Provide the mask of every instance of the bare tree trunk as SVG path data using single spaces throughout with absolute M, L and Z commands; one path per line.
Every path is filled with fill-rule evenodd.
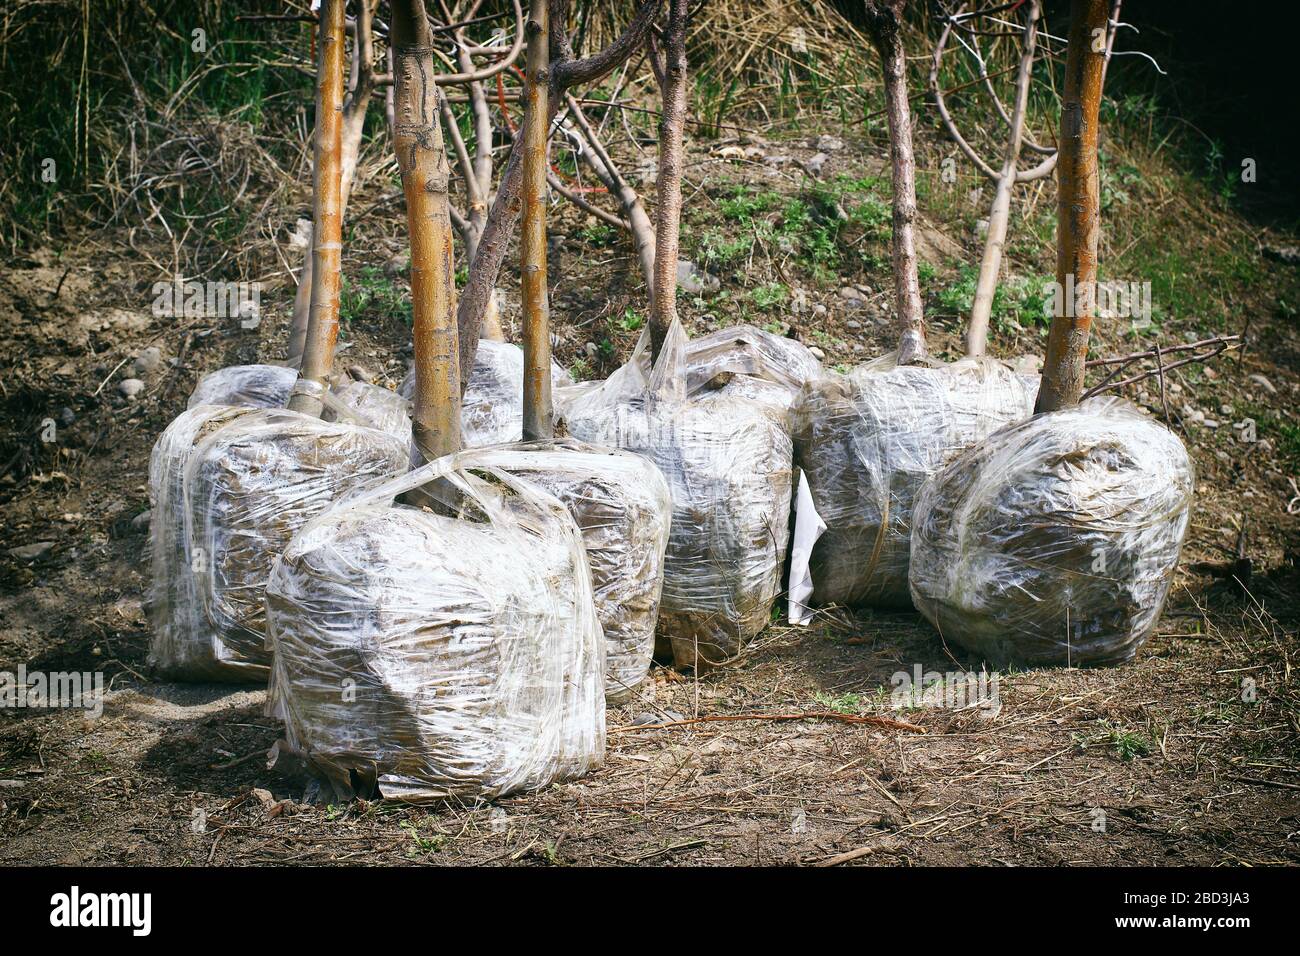
M 310 309 L 311 293 L 314 277 L 313 259 L 314 225 L 307 233 L 302 265 L 295 297 L 285 363 L 291 367 L 301 367 L 303 351 L 305 347 Z
M 1038 0 L 1031 0 L 1027 16 L 1022 53 L 1016 83 L 1016 98 L 1010 120 L 1010 132 L 1006 154 L 996 187 L 966 340 L 966 355 L 979 356 L 985 354 L 993 300 L 997 288 L 1008 225 L 1012 194 L 1015 183 L 1027 108 L 1035 48 L 1037 23 L 1040 11 Z
M 905 0 L 866 0 L 865 11 L 873 42 L 881 56 L 891 148 L 892 174 L 893 240 L 892 261 L 899 330 L 898 365 L 921 363 L 927 353 L 922 302 L 920 293 L 914 230 L 917 211 L 915 192 L 915 167 L 906 79 L 906 60 L 900 32 Z
M 512 151 L 499 183 L 457 311 L 461 369 L 473 369 L 479 336 L 505 254 L 509 235 L 519 217 L 522 176 L 522 149 Z M 596 81 L 617 67 L 644 43 L 663 0 L 645 0 L 624 32 L 603 52 L 578 60 L 573 59 L 567 35 L 567 2 L 552 0 L 549 12 L 551 40 L 551 79 L 545 121 L 547 130 L 557 111 L 564 91 L 571 87 Z M 520 136 L 528 136 L 525 128 Z
M 449 192 L 450 173 L 439 115 L 440 93 L 435 83 L 436 69 L 432 52 L 433 38 L 422 0 L 392 0 L 391 41 L 394 53 L 394 148 L 403 180 L 411 254 L 411 280 L 416 381 L 412 435 L 417 456 L 430 461 L 460 449 L 460 381 L 457 328 L 452 319 L 454 292 Z
M 471 162 L 453 117 L 447 120 L 449 131 L 453 132 L 467 193 L 466 232 L 472 235 L 472 241 L 466 236 L 466 265 L 470 268 L 477 253 L 478 243 L 486 223 L 492 191 L 493 160 L 492 156 L 493 126 L 488 100 L 481 80 L 466 83 L 475 136 L 474 156 Z M 489 297 L 480 333 L 480 337 L 498 341 L 506 341 L 500 321 L 497 291 L 494 287 Z M 473 59 L 466 46 L 463 29 L 456 32 L 458 61 L 463 72 L 471 74 L 474 70 Z M 451 117 L 449 106 L 445 115 Z
M 350 67 L 349 88 L 342 107 L 341 172 L 340 205 L 341 215 L 345 214 L 358 163 L 366 116 L 370 100 L 376 88 L 373 66 L 373 22 L 378 0 L 365 0 L 358 4 L 353 55 Z M 310 235 L 296 294 L 286 359 L 290 366 L 300 365 L 305 344 L 310 307 L 311 288 L 314 276 L 311 251 L 313 243 Z
M 550 369 L 551 355 L 547 277 L 546 215 L 548 125 L 531 119 L 548 115 L 549 58 L 548 0 L 531 0 L 527 28 L 526 103 L 523 148 L 523 218 L 521 250 L 521 291 L 523 314 L 524 373 L 523 380 L 523 436 L 525 440 L 548 439 L 554 435 Z
M 341 270 L 342 210 L 341 201 L 341 154 L 344 51 L 344 0 L 323 0 L 320 15 L 314 166 L 313 282 L 311 287 L 310 312 L 302 364 L 299 376 L 301 382 L 310 382 L 324 388 L 331 367 L 338 329 Z M 295 391 L 288 403 L 289 409 L 318 417 L 323 407 L 320 399 L 309 391 Z
M 357 167 L 368 107 L 376 86 L 373 68 L 374 49 L 373 36 L 373 21 L 379 0 L 362 0 L 357 5 L 356 27 L 348 93 L 343 106 L 342 171 L 342 202 L 345 213 Z
M 1052 321 L 1036 411 L 1052 411 L 1077 404 L 1083 388 L 1088 338 L 1094 306 L 1099 228 L 1099 178 L 1097 160 L 1098 118 L 1105 53 L 1104 37 L 1107 24 L 1107 0 L 1072 0 L 1059 140 L 1057 266 L 1058 310 Z M 1066 290 L 1071 287 L 1082 292 L 1077 302 L 1064 302 Z
M 1108 68 L 1111 58 L 1118 28 L 1122 0 L 1113 0 L 1108 26 L 1108 33 L 1105 52 L 1105 59 L 1102 69 L 1102 85 L 1103 89 Z
M 655 260 L 649 326 L 653 360 L 657 359 L 672 322 L 676 319 L 676 298 L 682 194 L 683 143 L 687 94 L 687 62 L 685 45 L 689 14 L 688 0 L 669 0 L 668 20 L 664 35 L 662 109 L 659 127 L 659 161 L 656 199 Z

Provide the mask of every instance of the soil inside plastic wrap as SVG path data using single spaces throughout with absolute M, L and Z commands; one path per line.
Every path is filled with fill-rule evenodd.
M 151 450 L 150 473 L 152 582 L 150 608 L 152 630 L 149 663 L 162 674 L 182 679 L 231 680 L 265 680 L 267 668 L 229 651 L 213 639 L 200 608 L 196 573 L 206 565 L 207 554 L 195 551 L 186 532 L 187 497 L 184 483 L 187 465 L 205 438 L 254 409 L 246 407 L 199 404 L 182 413 L 166 428 Z
M 489 449 L 460 456 L 463 461 L 500 469 L 524 478 L 551 493 L 566 506 L 579 528 L 589 563 L 596 606 L 606 645 L 606 700 L 614 705 L 628 700 L 646 679 L 654 651 L 655 631 L 664 580 L 664 559 L 669 537 L 671 501 L 668 485 L 658 468 L 644 456 L 588 444 L 569 437 Z
M 287 402 L 298 375 L 296 370 L 289 367 L 259 364 L 222 367 L 203 376 L 195 387 L 189 398 L 187 408 L 193 408 L 200 405 L 240 405 L 254 407 L 283 407 Z
M 645 335 L 630 361 L 603 383 L 557 392 L 556 403 L 571 434 L 584 440 L 638 452 L 655 463 L 668 481 L 673 508 L 658 629 L 660 653 L 670 649 L 677 666 L 700 666 L 728 660 L 767 624 L 779 590 L 787 546 L 791 495 L 792 444 L 781 415 L 767 405 L 714 390 L 688 397 L 685 332 L 675 323 L 668 335 L 658 364 L 646 377 L 648 340 Z
M 926 479 L 981 439 L 1006 424 L 1026 418 L 1032 411 L 1033 395 L 1024 378 L 993 359 L 964 359 L 950 365 L 897 366 L 886 357 L 845 374 L 830 373 L 803 389 L 796 411 L 796 457 L 808 480 L 815 508 L 827 528 L 812 548 L 810 563 L 814 603 L 909 607 L 908 572 L 913 499 Z
M 734 397 L 748 398 L 773 408 L 784 414 L 789 414 L 802 387 L 826 374 L 822 365 L 805 346 L 795 340 L 776 335 L 750 325 L 742 325 L 722 329 L 688 341 L 686 349 L 687 383 L 688 394 L 696 395 L 709 390 L 717 390 Z
M 271 661 L 265 638 L 264 589 L 275 557 L 308 520 L 372 482 L 404 472 L 409 465 L 409 445 L 388 433 L 351 423 L 326 421 L 287 410 L 265 409 L 250 412 L 210 435 L 191 457 L 186 467 L 187 537 L 208 556 L 197 577 L 199 599 L 213 639 L 248 660 L 264 665 Z
M 150 494 L 157 519 L 151 522 L 153 577 L 151 664 L 171 677 L 193 680 L 263 681 L 267 676 L 260 593 L 275 552 L 260 549 L 282 546 L 296 527 L 338 495 L 369 481 L 406 470 L 409 427 L 403 398 L 377 386 L 355 382 L 323 395 L 327 417 L 341 421 L 326 422 L 276 408 L 259 408 L 248 405 L 193 405 L 173 422 L 154 445 L 150 469 Z M 195 392 L 252 402 L 278 396 L 287 370 L 276 366 L 229 366 L 207 376 Z M 374 416 L 394 434 L 372 430 L 363 414 Z M 260 449 L 246 439 L 255 433 L 272 443 Z M 280 439 L 265 424 L 271 420 L 287 427 Z M 206 502 L 195 511 L 195 490 Z M 211 508 L 223 512 L 215 525 Z M 312 449 L 312 434 L 324 443 Z M 260 483 L 261 497 L 250 489 Z
M 325 421 L 341 421 L 364 425 L 388 433 L 405 444 L 410 444 L 411 436 L 410 403 L 397 392 L 367 382 L 351 381 L 331 389 L 329 394 L 344 407 L 327 407 L 322 417 Z
M 934 477 L 919 495 L 912 548 L 911 587 L 917 606 L 945 637 L 999 665 L 1102 664 L 1128 660 L 1153 630 L 1167 598 L 1188 522 L 1194 485 L 1193 466 L 1179 437 L 1123 399 L 1097 398 L 1070 409 L 1040 415 L 997 432 Z
M 604 649 L 579 530 L 562 504 L 537 486 L 494 469 L 462 470 L 451 455 L 331 510 L 310 523 L 285 551 L 273 570 L 267 601 L 275 658 L 272 691 L 287 726 L 282 747 L 329 781 L 340 796 L 374 793 L 413 801 L 454 795 L 489 798 L 579 775 L 600 764 L 604 751 Z M 460 504 L 454 514 L 394 503 L 395 495 L 436 484 L 453 485 Z

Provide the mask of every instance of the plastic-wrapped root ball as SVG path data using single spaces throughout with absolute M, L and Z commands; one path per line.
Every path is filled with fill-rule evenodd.
M 684 330 L 674 322 L 654 370 L 647 375 L 648 337 L 644 335 L 631 360 L 598 386 L 557 391 L 556 401 L 571 434 L 584 440 L 640 453 L 655 463 L 668 481 L 673 507 L 658 630 L 660 652 L 670 648 L 677 666 L 701 666 L 736 657 L 746 642 L 765 627 L 778 594 L 787 545 L 791 496 L 792 443 L 782 416 L 765 404 L 715 391 L 687 397 Z
M 798 342 L 749 325 L 740 325 L 726 328 L 689 340 L 686 349 L 689 393 L 696 394 L 705 389 L 714 388 L 734 397 L 749 398 L 786 414 L 790 412 L 802 387 L 825 373 L 822 365 L 805 346 Z
M 479 341 L 473 371 L 462 398 L 462 444 L 467 448 L 521 441 L 523 432 L 523 405 L 522 400 L 524 359 L 522 349 L 514 344 L 484 339 Z M 567 372 L 553 362 L 551 368 L 553 389 L 571 386 L 572 381 Z M 399 388 L 400 394 L 409 400 L 414 394 L 415 378 L 413 371 L 405 377 Z
M 664 580 L 664 559 L 669 537 L 672 504 L 668 485 L 658 468 L 648 458 L 628 452 L 590 445 L 569 437 L 489 449 L 462 456 L 462 460 L 502 469 L 538 485 L 564 503 L 578 525 L 589 561 L 596 606 L 606 645 L 605 687 L 607 703 L 618 704 L 630 699 L 647 676 L 655 646 L 655 632 Z
M 911 587 L 916 605 L 949 642 L 960 644 L 995 665 L 1076 665 L 1116 663 L 1130 658 L 1153 631 L 1168 595 L 1188 523 L 1194 487 L 1193 465 L 1180 438 L 1123 399 L 1099 398 L 1001 429 L 929 480 L 917 500 L 911 558 Z
M 347 409 L 347 413 L 341 415 L 328 407 L 322 417 L 327 421 L 344 420 L 359 420 L 378 430 L 389 433 L 403 442 L 409 444 L 411 436 L 410 403 L 401 394 L 374 384 L 361 381 L 350 381 L 331 390 L 329 394 Z
M 298 375 L 294 368 L 259 364 L 222 367 L 203 376 L 189 397 L 187 408 L 193 408 L 199 405 L 240 405 L 254 407 L 283 407 L 288 399 Z
M 260 409 L 245 405 L 198 405 L 187 410 L 167 428 L 154 446 L 150 469 L 150 494 L 156 520 L 150 523 L 153 575 L 151 664 L 167 677 L 192 680 L 262 681 L 268 676 L 262 638 L 243 635 L 232 644 L 224 640 L 231 618 L 214 623 L 208 610 L 227 608 L 225 600 L 212 598 L 214 584 L 224 594 L 222 573 L 233 555 L 226 550 L 226 538 L 209 534 L 210 513 L 193 511 L 196 475 L 216 483 L 218 502 L 233 515 L 240 510 L 224 493 L 231 476 L 220 474 L 223 467 L 250 467 L 246 460 L 223 463 L 217 436 L 227 427 L 253 415 L 252 429 L 269 414 L 284 422 L 303 417 L 278 409 Z M 406 440 L 385 435 L 377 439 L 385 467 L 376 470 L 373 457 L 362 454 L 354 471 L 352 463 L 334 456 L 333 473 L 321 480 L 339 492 L 406 468 Z M 392 410 L 404 402 L 393 393 L 360 382 L 345 387 L 342 400 L 326 392 L 328 415 L 346 420 L 323 430 L 340 434 L 373 431 L 360 425 L 351 403 Z M 204 379 L 231 384 L 276 381 L 253 374 L 248 370 L 286 371 L 274 366 L 231 366 Z M 264 580 L 274 553 L 256 557 L 256 546 L 271 539 L 256 536 L 241 541 L 251 562 L 241 563 L 248 575 Z M 322 507 L 319 484 L 284 515 L 284 521 L 304 520 L 311 508 Z M 260 589 L 231 600 L 248 606 L 244 616 L 260 619 Z M 259 479 L 269 487 L 279 479 L 270 471 Z M 328 453 L 314 465 L 305 457 L 309 471 L 332 457 Z M 271 454 L 266 464 L 279 467 L 284 461 Z M 230 433 L 221 441 L 236 440 L 243 430 Z M 230 401 L 241 397 L 228 390 L 221 396 Z M 400 434 L 394 413 L 387 421 Z M 295 493 L 303 493 L 306 486 L 298 481 Z M 256 396 L 246 388 L 243 401 Z M 346 444 L 337 447 L 346 455 Z
M 807 477 L 817 511 L 827 527 L 812 549 L 810 563 L 815 604 L 909 606 L 908 567 L 914 497 L 925 480 L 966 449 L 1005 424 L 1025 419 L 1032 411 L 1032 395 L 1024 379 L 993 359 L 964 359 L 949 365 L 896 366 L 890 359 L 861 366 L 844 375 L 832 373 L 809 385 L 800 396 L 796 417 L 797 459 Z
M 153 518 L 150 525 L 150 548 L 152 559 L 152 589 L 150 609 L 152 632 L 149 662 L 165 676 L 209 680 L 264 680 L 268 674 L 266 666 L 247 659 L 214 640 L 200 606 L 196 576 L 208 563 L 207 553 L 194 547 L 186 533 L 188 497 L 185 490 L 186 469 L 197 448 L 213 433 L 253 410 L 247 407 L 220 405 L 197 405 L 182 413 L 166 428 L 153 447 L 150 464 L 150 495 Z
M 275 670 L 272 686 L 287 732 L 280 749 L 296 753 L 342 797 L 360 791 L 409 801 L 454 796 L 489 798 L 577 776 L 600 764 L 604 751 L 604 649 L 580 532 L 563 504 L 537 486 L 495 469 L 462 469 L 451 455 L 331 509 L 308 524 L 285 550 L 272 571 L 267 600 Z M 419 487 L 430 495 L 420 507 L 395 502 L 396 497 Z
M 187 538 L 208 557 L 196 576 L 199 599 L 209 630 L 209 641 L 263 666 L 271 661 L 265 638 L 264 588 L 275 557 L 309 519 L 370 483 L 404 472 L 409 466 L 409 444 L 395 435 L 351 421 L 330 422 L 284 409 L 256 409 L 211 434 L 195 452 L 186 466 Z M 341 405 L 333 405 L 335 414 L 345 415 Z
M 191 394 L 186 407 L 193 408 L 201 404 L 216 405 L 235 405 L 262 408 L 283 408 L 287 403 L 298 375 L 294 368 L 255 364 L 223 367 L 203 376 Z M 410 440 L 409 401 L 395 392 L 364 381 L 349 381 L 332 389 L 331 394 L 360 417 L 380 429 Z M 335 417 L 327 410 L 324 417 L 329 421 Z

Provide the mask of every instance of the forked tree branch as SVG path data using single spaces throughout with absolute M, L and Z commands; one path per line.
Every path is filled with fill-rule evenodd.
M 576 98 L 566 92 L 566 103 L 578 129 L 570 132 L 580 138 L 584 147 L 580 155 L 619 203 L 622 213 L 621 223 L 630 234 L 647 287 L 653 297 L 656 250 L 655 229 L 640 198 L 620 172 Z
M 966 339 L 966 356 L 980 356 L 985 354 L 993 302 L 998 283 L 1021 147 L 1022 135 L 1025 125 L 1040 10 L 1039 0 L 1029 0 L 1022 52 L 1016 83 L 1016 97 L 1010 123 L 1010 135 L 996 188 Z
M 461 369 L 473 369 L 480 334 L 505 255 L 508 239 L 520 213 L 520 190 L 522 182 L 522 149 L 512 149 L 484 228 L 476 255 L 458 305 L 457 316 Z M 548 131 L 569 83 L 592 82 L 604 73 L 593 74 L 588 66 L 576 73 L 564 69 L 572 54 L 572 46 L 567 34 L 567 0 L 551 0 L 549 7 L 551 70 L 545 124 Z M 644 0 L 628 27 L 607 51 L 583 62 L 599 62 L 606 72 L 615 68 L 645 41 L 645 36 L 663 0 Z M 618 56 L 605 56 L 611 50 L 618 50 Z M 526 139 L 526 128 L 520 135 Z
M 960 16 L 965 7 L 964 2 L 958 9 L 958 13 L 946 19 L 933 54 L 929 76 L 929 86 L 939 116 L 950 136 L 961 151 L 985 177 L 996 183 L 1000 180 L 1002 174 L 987 163 L 961 134 L 947 108 L 945 94 L 939 83 L 939 72 L 947 41 L 952 32 L 955 17 Z M 1057 162 L 1057 155 L 1054 149 L 1043 162 L 1028 170 L 1017 170 L 1015 181 L 1019 183 L 1034 181 L 1051 174 Z

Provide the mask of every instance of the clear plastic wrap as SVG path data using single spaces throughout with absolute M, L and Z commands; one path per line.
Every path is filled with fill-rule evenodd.
M 927 482 L 917 499 L 911 555 L 911 588 L 915 604 L 947 640 L 968 648 L 995 665 L 1108 664 L 1129 659 L 1154 629 L 1169 591 L 1188 524 L 1194 488 L 1194 468 L 1181 439 L 1125 400 L 1106 396 L 1006 427 L 977 445 Z
M 222 367 L 203 376 L 189 397 L 187 408 L 194 408 L 200 405 L 238 405 L 254 407 L 283 407 L 287 401 L 298 375 L 294 368 L 259 364 Z
M 523 431 L 523 351 L 518 345 L 484 339 L 479 341 L 473 373 L 465 389 L 462 404 L 462 446 L 470 448 L 521 441 Z M 572 379 L 563 369 L 552 362 L 552 389 L 572 386 Z M 414 394 L 415 380 L 413 371 L 405 377 L 399 388 L 399 393 L 409 400 Z
M 404 471 L 410 462 L 407 441 L 370 428 L 345 401 L 319 390 L 330 416 L 342 421 L 327 422 L 282 409 L 263 409 L 234 405 L 201 405 L 187 410 L 172 423 L 155 444 L 150 464 L 150 491 L 155 520 L 150 523 L 153 572 L 151 664 L 163 674 L 176 679 L 260 681 L 267 678 L 260 593 L 275 552 L 301 523 L 339 496 L 377 478 Z M 360 389 L 344 396 L 354 401 L 373 395 Z
M 385 432 L 408 444 L 411 438 L 410 402 L 398 393 L 380 386 L 360 381 L 351 381 L 330 390 L 329 395 L 347 408 L 350 416 L 328 408 L 322 417 L 326 420 L 352 420 Z
M 664 558 L 668 543 L 672 504 L 668 486 L 658 468 L 642 455 L 590 445 L 570 437 L 488 449 L 462 455 L 462 461 L 505 470 L 545 489 L 568 508 L 580 530 L 590 566 L 596 606 L 606 645 L 605 688 L 608 703 L 624 703 L 646 678 L 654 650 L 655 632 L 664 580 Z
M 767 624 L 778 592 L 787 547 L 791 493 L 792 445 L 781 415 L 767 405 L 717 390 L 689 397 L 685 364 L 686 336 L 679 323 L 673 323 L 656 366 L 647 376 L 648 335 L 643 335 L 632 358 L 604 382 L 556 391 L 556 404 L 570 433 L 583 440 L 640 453 L 655 463 L 668 481 L 673 507 L 658 630 L 661 651 L 670 648 L 678 666 L 700 666 L 732 658 Z
M 812 548 L 810 563 L 814 603 L 889 606 L 909 606 L 908 573 L 912 512 L 916 493 L 927 478 L 971 446 L 1004 425 L 1029 417 L 1033 398 L 1022 378 L 994 359 L 963 359 L 950 365 L 897 366 L 888 355 L 844 375 L 830 373 L 804 388 L 795 413 L 797 459 L 808 481 L 816 511 L 827 527 Z
M 243 659 L 264 665 L 270 662 L 265 636 L 264 588 L 275 557 L 308 520 L 368 484 L 404 472 L 409 465 L 409 445 L 391 434 L 352 422 L 330 422 L 284 409 L 258 409 L 238 418 L 208 436 L 186 463 L 184 486 L 187 499 L 185 537 L 207 557 L 195 577 L 209 642 Z
M 200 607 L 196 574 L 207 563 L 207 554 L 194 551 L 186 534 L 187 497 L 184 482 L 186 467 L 205 438 L 254 409 L 244 406 L 198 405 L 182 413 L 164 431 L 153 447 L 150 464 L 152 588 L 150 607 L 152 634 L 149 663 L 164 676 L 200 680 L 266 680 L 267 667 L 245 659 L 213 641 Z
M 741 325 L 722 329 L 688 341 L 686 351 L 689 395 L 713 388 L 733 396 L 749 398 L 788 414 L 803 386 L 825 374 L 822 365 L 807 348 L 797 341 L 770 333 L 750 325 Z
M 604 650 L 581 533 L 562 503 L 539 487 L 499 469 L 462 467 L 460 456 L 448 456 L 333 508 L 306 525 L 276 562 L 267 591 L 268 617 L 275 652 L 272 688 L 275 705 L 285 718 L 286 739 L 278 749 L 298 755 L 343 798 L 359 792 L 415 801 L 453 796 L 490 798 L 580 775 L 600 764 L 605 750 Z M 394 502 L 396 497 L 420 489 L 423 507 Z

